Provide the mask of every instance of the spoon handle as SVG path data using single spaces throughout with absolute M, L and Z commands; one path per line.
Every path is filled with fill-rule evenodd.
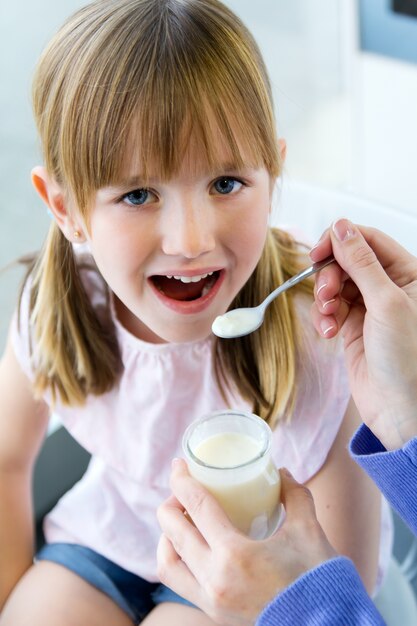
M 331 255 L 320 262 L 315 263 L 311 266 L 303 270 L 289 279 L 269 294 L 260 306 L 265 309 L 270 303 L 273 300 L 279 295 L 288 289 L 292 287 L 322 269 L 326 266 L 335 261 L 334 257 L 335 256 Z

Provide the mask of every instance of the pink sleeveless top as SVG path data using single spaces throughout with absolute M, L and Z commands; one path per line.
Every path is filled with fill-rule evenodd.
M 212 411 L 227 408 L 240 408 L 251 411 L 251 407 L 239 397 L 233 397 L 228 407 L 216 385 L 213 369 L 211 338 L 197 342 L 178 344 L 149 344 L 131 335 L 120 323 L 112 309 L 112 315 L 120 348 L 124 370 L 118 385 L 102 396 L 89 396 L 83 407 L 65 407 L 58 401 L 53 411 L 71 434 L 92 456 L 88 469 L 82 479 L 63 496 L 45 520 L 44 526 L 47 542 L 70 542 L 88 546 L 126 569 L 150 581 L 156 581 L 156 548 L 161 533 L 155 513 L 158 505 L 169 496 L 169 477 L 172 457 L 182 456 L 181 441 L 183 432 L 191 422 Z M 272 455 L 276 465 L 288 467 L 298 481 L 307 482 L 323 465 L 341 424 L 350 396 L 343 354 L 336 340 L 324 341 L 316 335 L 309 318 L 309 303 L 301 296 L 298 301 L 298 313 L 306 331 L 307 359 L 300 366 L 296 407 L 291 422 L 279 425 L 273 432 Z M 23 371 L 33 380 L 33 372 L 29 349 L 28 300 L 27 289 L 22 300 L 20 328 L 15 317 L 12 334 L 15 352 Z M 392 547 L 391 526 L 385 514 L 382 525 L 379 580 L 386 570 Z M 106 299 L 105 289 L 92 271 L 84 275 L 85 286 L 95 307 L 104 306 Z M 46 393 L 45 400 L 50 404 L 50 397 Z

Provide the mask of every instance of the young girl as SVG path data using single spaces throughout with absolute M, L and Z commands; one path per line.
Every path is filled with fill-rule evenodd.
M 273 457 L 278 465 L 285 465 L 312 490 L 321 524 L 337 551 L 353 558 L 370 591 L 375 585 L 379 546 L 379 499 L 375 489 L 349 459 L 345 446 L 358 421 L 354 405 L 350 402 L 342 357 L 335 343 L 330 348 L 314 334 L 308 319 L 312 288 L 303 286 L 274 301 L 260 330 L 237 340 L 217 340 L 211 333 L 211 322 L 230 307 L 257 305 L 271 290 L 308 262 L 291 236 L 269 226 L 272 190 L 282 167 L 286 144 L 277 139 L 268 77 L 257 46 L 237 17 L 216 0 L 99 0 L 76 13 L 55 36 L 41 58 L 34 80 L 34 107 L 46 164 L 33 170 L 33 183 L 55 218 L 42 251 L 30 267 L 1 367 L 0 520 L 1 624 L 122 626 L 134 623 L 209 626 L 211 620 L 158 582 L 156 574 L 156 548 L 160 533 L 155 510 L 168 495 L 171 458 L 181 455 L 181 437 L 188 423 L 211 411 L 229 407 L 254 410 L 274 427 Z M 32 562 L 31 473 L 52 409 L 93 458 L 84 477 L 58 504 L 45 520 L 46 545 Z

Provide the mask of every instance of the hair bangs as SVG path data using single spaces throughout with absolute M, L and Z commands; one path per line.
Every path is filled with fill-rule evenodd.
M 173 0 L 154 2 L 135 0 L 120 4 L 104 0 L 94 3 L 79 13 L 71 24 L 60 33 L 45 54 L 39 70 L 35 102 L 48 169 L 66 189 L 80 211 L 86 214 L 96 191 L 132 174 L 139 174 L 145 180 L 153 176 L 168 179 L 178 172 L 188 152 L 192 154 L 191 165 L 218 172 L 225 160 L 237 168 L 248 166 L 265 166 L 273 178 L 279 175 L 281 167 L 269 81 L 258 47 L 244 25 L 225 7 L 213 0 L 190 3 Z M 46 83 L 51 87 L 48 97 L 40 90 Z
M 122 178 L 139 173 L 144 183 L 151 178 L 168 180 L 177 174 L 184 164 L 190 173 L 202 171 L 207 172 L 219 172 L 227 163 L 230 169 L 257 168 L 265 165 L 265 154 L 253 133 L 248 131 L 248 127 L 235 112 L 221 107 L 214 111 L 212 103 L 202 99 L 197 103 L 193 97 L 188 100 L 182 91 L 181 106 L 169 110 L 165 107 L 139 107 L 125 141 L 121 142 L 119 156 L 116 152 L 110 177 Z M 109 179 L 109 183 L 116 182 Z
M 130 90 L 128 100 L 124 99 L 122 105 L 113 102 L 111 113 L 114 119 L 115 132 L 109 133 L 113 125 L 106 120 L 103 126 L 108 144 L 105 175 L 100 177 L 102 183 L 111 184 L 121 177 L 138 173 L 144 181 L 154 177 L 168 180 L 178 172 L 188 154 L 190 169 L 203 167 L 205 171 L 218 171 L 227 162 L 237 168 L 265 166 L 273 178 L 281 172 L 281 165 L 274 119 L 263 81 L 256 75 L 253 81 L 241 67 L 241 74 L 245 75 L 244 81 L 229 64 L 215 60 L 211 57 L 199 59 L 191 52 L 182 50 L 181 58 L 170 49 L 161 58 L 157 71 L 148 72 L 148 79 L 139 91 Z M 126 124 L 126 109 L 130 111 L 128 124 Z M 242 97 L 236 97 L 237 91 L 242 91 Z

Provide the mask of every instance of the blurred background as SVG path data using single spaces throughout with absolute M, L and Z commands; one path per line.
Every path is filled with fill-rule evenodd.
M 227 0 L 227 4 L 243 19 L 257 39 L 269 69 L 274 93 L 279 134 L 287 140 L 288 156 L 276 208 L 276 219 L 294 223 L 313 241 L 335 216 L 345 215 L 363 223 L 379 226 L 390 232 L 413 252 L 417 254 L 417 0 L 255 0 Z M 35 2 L 0 2 L 0 269 L 17 257 L 40 247 L 49 223 L 46 211 L 30 185 L 30 170 L 40 159 L 30 103 L 30 84 L 35 63 L 43 47 L 66 16 L 85 3 L 79 0 L 39 0 Z M 4 345 L 9 319 L 14 307 L 21 270 L 12 268 L 0 273 L 0 349 Z M 42 492 L 40 510 L 48 506 L 51 499 Z M 403 532 L 397 533 L 397 553 L 401 553 Z M 52 480 L 48 463 L 45 470 Z

